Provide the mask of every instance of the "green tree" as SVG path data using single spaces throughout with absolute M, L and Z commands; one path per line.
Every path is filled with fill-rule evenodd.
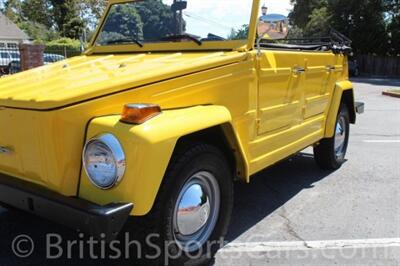
M 288 33 L 288 37 L 286 38 L 291 39 L 298 39 L 303 37 L 304 36 L 304 32 L 303 29 L 297 26 L 291 26 L 289 31 Z
M 400 0 L 292 0 L 294 8 L 290 15 L 291 24 L 303 30 L 305 36 L 322 36 L 332 27 L 352 39 L 355 52 L 359 54 L 377 54 L 384 55 L 390 53 L 390 47 L 389 36 L 387 32 L 387 22 L 385 18 L 387 14 L 386 8 L 388 1 L 398 2 Z
M 390 50 L 393 55 L 395 55 L 400 56 L 400 0 L 387 0 L 386 3 L 386 10 L 388 14 L 388 28 L 387 28 L 389 36 L 390 42 Z
M 24 22 L 17 23 L 21 30 L 22 30 L 31 38 L 37 43 L 43 43 L 56 39 L 60 38 L 60 36 L 57 31 L 48 28 L 44 25 L 36 22 L 30 22 L 24 21 Z
M 292 6 L 293 4 L 293 9 L 289 15 L 289 17 L 292 23 L 298 27 L 304 29 L 308 23 L 309 21 L 310 15 L 312 14 L 313 10 L 328 6 L 327 5 L 327 0 L 291 0 Z
M 309 17 L 309 20 L 304 28 L 304 34 L 309 37 L 316 37 L 327 36 L 329 32 L 332 15 L 329 12 L 327 7 L 320 7 L 322 8 L 317 8 L 312 11 Z
M 93 19 L 99 19 L 101 18 L 103 14 L 108 1 L 106 0 L 82 0 L 81 3 L 81 8 L 83 9 L 87 12 L 95 18 Z
M 143 39 L 143 24 L 134 4 L 125 4 L 121 5 L 116 5 L 111 9 L 108 17 L 103 29 L 103 31 L 100 42 L 108 42 L 114 40 L 114 39 L 127 38 L 131 37 L 137 39 Z
M 89 31 L 93 29 L 104 10 L 107 0 L 18 0 L 0 0 L 0 9 L 8 17 L 31 36 L 38 41 L 49 40 L 48 38 L 57 38 L 61 36 L 71 37 L 76 39 L 80 37 L 85 30 Z M 89 29 L 85 28 L 89 26 Z
M 43 25 L 48 29 L 52 27 L 53 23 L 51 11 L 51 7 L 50 3 L 46 0 L 24 0 L 21 4 L 21 12 L 20 16 L 22 16 L 23 20 Z M 41 25 L 40 28 L 42 28 Z
M 76 0 L 50 0 L 54 17 L 54 20 L 58 30 L 62 36 L 72 38 L 78 38 L 83 33 L 85 25 L 84 21 L 81 17 L 80 8 L 79 10 L 80 4 L 79 6 L 80 1 Z
M 4 7 L 2 11 L 9 19 L 15 23 L 18 23 L 22 21 L 22 19 L 20 15 L 22 13 L 21 6 L 21 0 L 7 0 L 5 1 L 4 2 Z
M 250 25 L 244 24 L 246 25 L 242 25 L 242 27 L 237 30 L 236 30 L 232 28 L 231 32 L 227 38 L 229 40 L 241 40 L 246 39 L 248 38 L 249 26 Z
M 332 13 L 332 18 L 331 25 L 337 30 L 349 37 L 353 42 L 353 47 L 356 53 L 361 54 L 378 54 L 383 55 L 387 54 L 389 41 L 387 31 L 386 33 L 385 10 L 385 2 L 382 0 L 329 0 L 329 9 Z
M 81 11 L 81 19 L 85 21 L 85 23 L 89 28 L 90 29 L 94 29 L 96 25 L 104 13 L 107 4 L 107 0 L 81 0 L 79 4 L 79 8 Z
M 157 39 L 161 36 L 168 36 L 166 35 L 177 33 L 177 21 L 172 12 L 170 6 L 164 4 L 158 0 L 148 0 L 136 4 L 137 11 L 141 18 L 143 25 L 144 38 L 148 40 Z M 182 27 L 185 28 L 185 25 Z

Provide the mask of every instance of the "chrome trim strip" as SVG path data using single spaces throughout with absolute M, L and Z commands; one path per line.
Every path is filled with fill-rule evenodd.
M 1 146 L 0 147 L 0 154 L 11 154 L 13 151 L 13 149 L 9 147 Z

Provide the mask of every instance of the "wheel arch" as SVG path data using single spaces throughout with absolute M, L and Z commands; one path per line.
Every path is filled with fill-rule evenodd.
M 336 83 L 332 98 L 330 107 L 327 116 L 325 132 L 325 138 L 331 138 L 334 134 L 335 128 L 337 115 L 340 108 L 341 104 L 345 104 L 349 111 L 349 116 L 351 125 L 356 123 L 356 115 L 354 95 L 354 91 L 352 83 L 349 81 L 342 81 L 337 83 Z
M 120 115 L 112 115 L 92 119 L 87 128 L 86 141 L 104 132 L 110 133 L 117 137 L 125 151 L 126 157 L 126 169 L 125 176 L 117 186 L 109 190 L 100 190 L 93 186 L 84 170 L 81 173 L 78 197 L 100 204 L 106 204 L 110 202 L 131 202 L 135 205 L 131 215 L 136 216 L 146 215 L 151 210 L 169 164 L 177 146 L 181 143 L 190 139 L 212 143 L 221 149 L 227 156 L 232 167 L 236 172 L 236 176 L 248 179 L 248 167 L 244 151 L 232 123 L 232 118 L 228 108 L 221 106 L 205 105 L 179 109 L 165 110 L 158 116 L 141 125 L 131 125 L 120 122 Z
M 341 103 L 344 103 L 347 107 L 349 111 L 349 116 L 351 125 L 356 123 L 356 115 L 355 104 L 354 91 L 353 89 L 349 89 L 344 91 L 343 92 L 341 100 Z
M 205 143 L 210 144 L 220 149 L 226 157 L 231 168 L 233 174 L 233 178 L 245 181 L 247 181 L 248 173 L 248 169 L 241 145 L 239 141 L 234 132 L 235 132 L 232 126 L 232 124 L 227 122 L 219 125 L 204 129 L 198 131 L 181 137 L 179 138 L 175 147 L 175 150 L 189 142 L 201 142 Z

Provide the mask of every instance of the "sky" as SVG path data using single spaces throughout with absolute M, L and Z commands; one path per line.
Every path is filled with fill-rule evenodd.
M 264 0 L 266 1 L 262 1 L 269 7 L 269 13 L 276 13 L 281 14 L 287 16 L 289 12 L 292 7 L 290 3 L 290 0 Z

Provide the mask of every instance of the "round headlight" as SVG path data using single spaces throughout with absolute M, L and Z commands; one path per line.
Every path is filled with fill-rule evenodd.
M 118 183 L 120 182 L 125 172 L 125 155 L 121 145 L 116 137 L 111 134 L 103 134 L 88 141 L 85 146 L 83 153 L 83 162 L 84 168 L 91 182 L 96 186 L 102 189 L 110 189 Z

